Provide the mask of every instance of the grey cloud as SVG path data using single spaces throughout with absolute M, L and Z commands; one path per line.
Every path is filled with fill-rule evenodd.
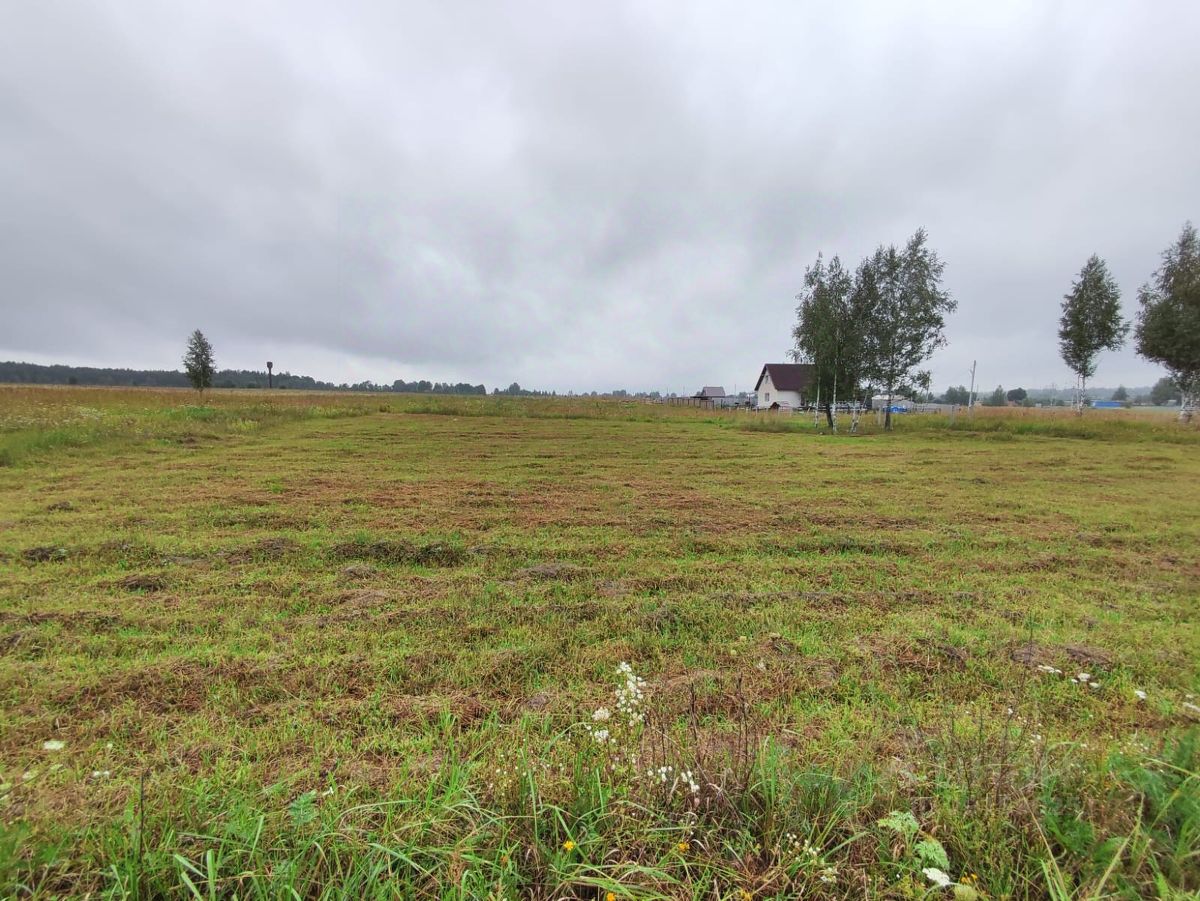
M 45 0 L 0 9 L 0 355 L 117 365 L 174 365 L 185 333 L 202 326 L 228 364 L 254 366 L 266 359 L 326 378 L 458 378 L 569 389 L 622 387 L 682 390 L 713 382 L 746 385 L 763 361 L 783 357 L 804 267 L 821 251 L 850 261 L 925 224 L 947 264 L 947 283 L 961 303 L 933 369 L 938 385 L 961 381 L 975 357 L 987 384 L 1067 382 L 1053 339 L 1059 299 L 1090 252 L 1108 258 L 1133 313 L 1136 290 L 1185 219 L 1200 217 L 1199 118 L 1191 111 L 1200 9 L 1194 3 L 854 4 L 564 4 L 64 2 Z M 1128 350 L 1103 359 L 1098 382 L 1150 383 L 1158 373 Z

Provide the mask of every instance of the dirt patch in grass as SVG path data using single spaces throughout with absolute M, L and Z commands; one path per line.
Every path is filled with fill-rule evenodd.
M 111 586 L 133 592 L 155 592 L 165 589 L 169 583 L 167 576 L 161 573 L 139 573 L 130 575 L 114 581 Z
M 300 545 L 293 539 L 281 536 L 262 538 L 249 546 L 226 554 L 226 559 L 232 563 L 265 562 L 281 560 L 293 554 L 300 549 Z
M 32 629 L 26 629 L 12 632 L 5 635 L 0 635 L 0 656 L 20 657 L 26 659 L 35 659 L 41 656 L 46 650 L 48 645 L 38 637 L 37 631 Z
M 394 596 L 386 591 L 372 589 L 357 589 L 344 592 L 330 601 L 335 610 L 327 614 L 300 617 L 295 621 L 323 626 L 354 623 L 369 620 L 391 620 L 408 616 L 408 611 L 394 608 Z
M 913 671 L 929 675 L 948 671 L 966 669 L 968 654 L 964 649 L 942 642 L 933 641 L 921 643 L 881 640 L 863 643 L 863 649 L 867 656 L 878 661 L 883 669 L 895 671 Z
M 553 699 L 551 695 L 545 692 L 539 692 L 516 704 L 514 709 L 518 712 L 544 712 L 552 705 Z
M 66 547 L 52 546 L 35 546 L 22 551 L 21 556 L 24 561 L 34 564 L 66 560 L 70 554 Z
M 211 692 L 235 690 L 242 710 L 276 702 L 292 703 L 325 694 L 328 684 L 336 684 L 344 697 L 360 697 L 367 692 L 361 676 L 364 667 L 362 657 L 348 654 L 334 666 L 317 667 L 286 664 L 282 658 L 235 659 L 216 662 L 176 661 L 146 665 L 105 675 L 91 684 L 62 687 L 49 696 L 52 704 L 84 715 L 109 712 L 124 702 L 134 701 L 140 711 L 157 715 L 199 712 L 204 708 Z M 44 709 L 44 702 L 31 699 L 29 709 Z
M 184 713 L 196 713 L 203 707 L 206 695 L 206 687 L 212 675 L 211 669 L 195 664 L 181 664 L 172 666 L 149 666 L 103 678 L 91 685 L 68 688 L 60 692 L 55 702 L 65 708 L 77 712 L 109 710 L 127 701 L 134 701 L 140 710 L 153 714 Z
M 1032 667 L 1053 665 L 1068 660 L 1076 664 L 1098 668 L 1105 668 L 1111 666 L 1113 661 L 1111 654 L 1103 649 L 1079 644 L 1061 645 L 1044 645 L 1028 642 L 1013 648 L 1010 652 L 1010 658 L 1015 662 Z
M 379 570 L 375 567 L 367 563 L 352 563 L 342 568 L 339 572 L 340 579 L 344 581 L 355 581 L 372 578 L 378 574 Z
M 426 727 L 439 721 L 443 715 L 448 714 L 452 717 L 456 728 L 461 729 L 479 722 L 490 712 L 490 708 L 477 698 L 470 695 L 410 695 L 398 696 L 388 702 L 385 709 L 396 723 Z
M 1111 655 L 1105 650 L 1091 646 L 1074 644 L 1061 646 L 1063 653 L 1074 662 L 1086 665 L 1105 667 L 1111 666 L 1113 661 Z
M 372 561 L 390 564 L 415 565 L 430 567 L 453 567 L 463 565 L 468 559 L 468 553 L 465 549 L 443 542 L 423 544 L 400 540 L 378 540 L 367 542 L 352 541 L 336 544 L 329 550 L 334 559 Z
M 383 590 L 364 589 L 346 592 L 337 599 L 336 603 L 341 608 L 351 608 L 363 610 L 369 610 L 374 609 L 390 602 L 392 596 Z
M 44 623 L 56 623 L 68 626 L 87 626 L 99 631 L 113 628 L 125 622 L 120 616 L 99 611 L 82 610 L 66 612 L 38 612 L 20 613 L 9 611 L 0 611 L 0 623 L 26 623 L 32 625 L 38 625 Z
M 915 669 L 919 672 L 928 673 L 938 673 L 951 669 L 961 669 L 967 666 L 967 652 L 953 645 L 940 642 L 933 642 L 925 645 L 902 645 L 881 658 L 884 666 L 899 669 Z
M 642 615 L 641 620 L 645 627 L 657 632 L 674 631 L 695 627 L 698 618 L 689 610 L 682 605 L 666 603 L 660 603 L 645 611 Z
M 749 716 L 755 703 L 786 697 L 812 685 L 811 673 L 803 666 L 793 661 L 783 665 L 777 658 L 775 663 L 767 666 L 763 656 L 748 654 L 743 657 L 743 668 L 729 670 L 697 669 L 662 677 L 647 684 L 647 693 L 656 712 L 668 722 L 683 716 L 696 723 L 701 718 L 714 717 L 735 721 Z

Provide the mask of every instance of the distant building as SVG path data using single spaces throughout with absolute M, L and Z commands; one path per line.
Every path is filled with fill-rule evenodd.
M 694 397 L 717 401 L 721 401 L 727 396 L 724 388 L 720 386 L 704 386 Z
M 755 387 L 757 405 L 759 409 L 791 409 L 802 408 L 815 380 L 815 366 L 811 364 L 792 364 L 777 363 L 764 365 Z

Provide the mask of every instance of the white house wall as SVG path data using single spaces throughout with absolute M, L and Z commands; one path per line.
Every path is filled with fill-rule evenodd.
M 797 408 L 802 406 L 801 392 L 793 391 L 777 391 L 774 387 L 768 370 L 757 390 L 757 407 L 762 408 L 767 408 L 776 403 Z

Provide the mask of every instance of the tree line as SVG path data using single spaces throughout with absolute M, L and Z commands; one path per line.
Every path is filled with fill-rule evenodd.
M 835 254 L 827 263 L 820 254 L 814 264 L 806 269 L 803 292 L 799 293 L 792 359 L 814 366 L 813 390 L 817 405 L 824 410 L 829 427 L 836 428 L 835 414 L 838 404 L 877 390 L 887 398 L 884 427 L 891 429 L 891 398 L 929 390 L 930 374 L 920 366 L 939 348 L 945 345 L 945 318 L 958 304 L 941 286 L 944 264 L 928 245 L 926 232 L 920 228 L 902 248 L 880 246 L 851 272 Z
M 1085 402 L 1087 380 L 1095 374 L 1100 352 L 1121 349 L 1132 330 L 1138 354 L 1165 367 L 1170 383 L 1178 389 L 1182 419 L 1190 419 L 1191 409 L 1200 390 L 1200 241 L 1191 222 L 1185 223 L 1177 240 L 1163 252 L 1160 266 L 1138 292 L 1139 307 L 1134 322 L 1127 322 L 1121 314 L 1119 289 L 1102 258 L 1094 254 L 1087 260 L 1062 303 L 1059 330 L 1060 354 L 1077 379 L 1076 403 L 1081 413 Z
M 920 228 L 902 249 L 881 246 L 851 272 L 835 254 L 827 263 L 821 254 L 805 272 L 803 290 L 798 294 L 791 357 L 814 366 L 812 392 L 832 429 L 838 403 L 878 393 L 888 398 L 885 428 L 891 428 L 891 400 L 898 395 L 931 399 L 929 372 L 921 368 L 935 350 L 945 345 L 945 317 L 956 309 L 956 303 L 941 286 L 944 264 L 928 245 L 926 232 Z M 1187 420 L 1200 392 L 1200 239 L 1189 221 L 1175 242 L 1163 252 L 1160 266 L 1138 292 L 1139 308 L 1133 323 L 1122 318 L 1119 288 L 1099 255 L 1090 256 L 1061 303 L 1058 336 L 1061 357 L 1076 377 L 1075 402 L 1082 413 L 1088 379 L 1095 375 L 1100 352 L 1120 349 L 1132 330 L 1138 354 L 1165 367 L 1168 374 L 1150 393 L 1155 403 L 1177 394 L 1181 403 L 1181 417 Z M 999 385 L 984 401 L 996 405 L 1028 402 L 1028 393 L 1022 387 L 1005 392 Z M 971 393 L 963 386 L 949 388 L 943 397 L 946 403 L 974 403 Z
M 1007 390 L 998 385 L 990 394 L 980 395 L 977 391 L 974 400 L 985 406 L 1004 406 L 1012 404 L 1024 406 L 1035 406 L 1041 403 L 1053 406 L 1065 406 L 1069 403 L 1060 397 L 1057 389 L 1046 388 L 1027 390 L 1023 386 Z M 1145 387 L 1141 393 L 1133 394 L 1124 386 L 1119 386 L 1111 392 L 1110 400 L 1129 404 L 1147 404 L 1162 405 L 1173 402 L 1178 404 L 1181 400 L 1181 393 L 1170 377 L 1164 376 L 1152 386 Z M 972 402 L 971 390 L 964 384 L 948 387 L 942 394 L 928 393 L 917 398 L 923 402 L 949 404 L 965 406 Z M 1072 397 L 1071 404 L 1076 402 Z
M 12 361 L 0 361 L 0 383 L 130 387 L 168 387 L 175 388 L 196 387 L 185 371 L 46 365 Z M 481 384 L 397 380 L 389 385 L 365 381 L 357 383 L 333 383 L 287 372 L 275 372 L 270 380 L 266 371 L 215 368 L 205 387 L 217 388 L 266 389 L 272 379 L 275 388 L 299 390 L 377 391 L 403 393 L 451 394 L 487 394 L 487 388 Z

